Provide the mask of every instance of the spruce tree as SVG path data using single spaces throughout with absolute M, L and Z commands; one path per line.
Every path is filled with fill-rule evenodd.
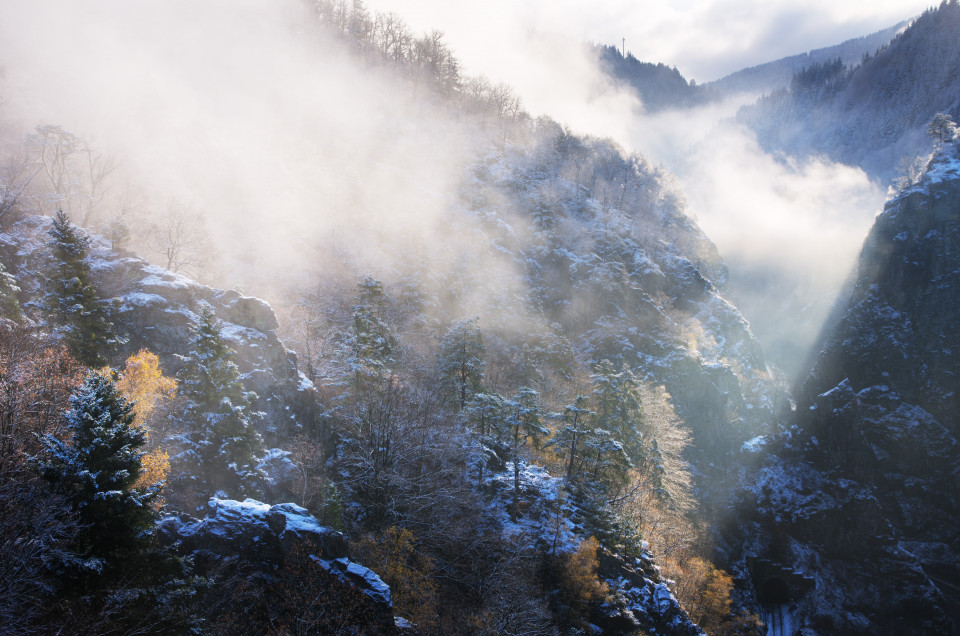
M 604 359 L 597 364 L 591 377 L 596 414 L 595 419 L 596 427 L 610 432 L 613 438 L 621 444 L 631 462 L 636 463 L 642 460 L 644 456 L 643 441 L 644 415 L 639 382 L 629 369 L 617 370 L 609 360 Z
M 470 396 L 480 390 L 483 378 L 485 349 L 481 333 L 476 324 L 476 319 L 456 322 L 447 332 L 441 342 L 441 349 L 439 353 L 439 362 L 442 385 L 447 395 L 454 397 L 460 410 L 465 407 Z
M 18 300 L 17 295 L 20 290 L 14 277 L 8 273 L 2 263 L 0 263 L 0 318 L 17 322 L 23 318 L 22 310 Z
M 66 427 L 72 435 L 68 441 L 49 435 L 43 438 L 43 451 L 37 460 L 41 475 L 63 493 L 77 514 L 81 528 L 72 550 L 75 558 L 64 564 L 70 573 L 76 575 L 98 573 L 106 580 L 130 567 L 131 563 L 144 549 L 157 513 L 151 505 L 158 493 L 156 487 L 133 488 L 141 470 L 142 447 L 146 440 L 146 431 L 134 426 L 132 406 L 116 389 L 114 377 L 101 373 L 90 373 L 71 398 L 71 407 L 64 416 Z
M 223 489 L 231 496 L 255 495 L 259 493 L 261 478 L 254 459 L 261 447 L 260 439 L 252 425 L 251 401 L 257 396 L 244 388 L 237 365 L 231 360 L 235 352 L 228 347 L 221 334 L 221 325 L 209 308 L 204 308 L 195 327 L 190 354 L 180 357 L 184 365 L 177 375 L 179 396 L 186 402 L 183 413 L 184 433 L 178 437 L 184 449 L 173 458 L 179 483 L 192 482 L 199 495 L 208 495 Z
M 50 280 L 51 292 L 47 298 L 47 304 L 61 324 L 67 346 L 73 356 L 88 367 L 100 367 L 108 364 L 105 355 L 110 345 L 117 341 L 113 324 L 109 320 L 106 308 L 90 281 L 90 267 L 86 260 L 89 251 L 90 239 L 73 225 L 63 211 L 59 210 L 48 233 L 51 238 L 49 245 L 53 252 L 55 263 L 53 275 Z

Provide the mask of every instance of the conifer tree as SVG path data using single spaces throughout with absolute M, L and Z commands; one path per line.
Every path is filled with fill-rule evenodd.
M 532 440 L 536 444 L 544 437 L 549 434 L 549 430 L 542 424 L 543 411 L 537 391 L 528 387 L 521 387 L 510 402 L 511 411 L 508 422 L 511 439 L 511 456 L 514 467 L 514 514 L 519 498 L 521 453 L 528 440 Z
M 483 447 L 487 454 L 480 459 L 478 469 L 478 480 L 482 484 L 485 465 L 495 452 L 503 446 L 503 443 L 509 432 L 509 421 L 512 403 L 499 394 L 491 393 L 476 393 L 465 406 L 464 411 L 468 420 L 474 427 L 476 438 Z
M 639 382 L 629 369 L 617 370 L 609 360 L 604 359 L 597 364 L 591 378 L 593 385 L 593 403 L 595 407 L 596 426 L 611 433 L 613 438 L 621 443 L 630 461 L 636 464 L 644 456 L 643 445 L 644 412 L 639 387 Z
M 381 282 L 371 277 L 366 277 L 358 286 L 358 301 L 353 311 L 353 326 L 350 343 L 352 355 L 349 362 L 358 388 L 367 380 L 383 376 L 388 373 L 394 363 L 394 352 L 397 343 L 386 319 L 387 298 Z
M 53 291 L 47 296 L 47 304 L 62 324 L 66 343 L 72 355 L 88 367 L 101 367 L 107 364 L 105 356 L 109 346 L 117 341 L 113 324 L 109 320 L 106 308 L 90 281 L 90 267 L 86 260 L 89 250 L 90 238 L 79 232 L 62 210 L 55 217 L 49 233 L 51 239 L 50 244 L 56 264 L 50 283 Z
M 210 494 L 221 489 L 236 497 L 255 494 L 259 491 L 261 478 L 254 459 L 260 449 L 260 439 L 252 425 L 251 401 L 257 396 L 244 388 L 237 365 L 231 360 L 234 354 L 222 337 L 220 323 L 209 308 L 204 308 L 195 327 L 190 354 L 181 357 L 184 365 L 177 375 L 179 394 L 185 401 L 183 416 L 185 432 L 178 437 L 183 449 L 172 459 L 179 486 L 192 482 L 199 495 Z
M 75 558 L 64 564 L 74 575 L 97 573 L 104 575 L 121 573 L 143 549 L 157 514 L 151 504 L 159 492 L 156 487 L 134 488 L 141 470 L 142 447 L 145 441 L 145 431 L 133 425 L 134 415 L 132 405 L 117 391 L 112 374 L 91 373 L 71 398 L 71 407 L 65 414 L 65 423 L 72 436 L 67 442 L 49 434 L 43 438 L 44 449 L 37 461 L 41 475 L 63 493 L 77 514 L 81 527 L 73 549 Z
M 587 396 L 578 395 L 573 404 L 567 405 L 562 413 L 554 416 L 562 421 L 562 426 L 551 442 L 562 456 L 565 452 L 568 456 L 565 477 L 568 481 L 573 478 L 575 470 L 584 460 L 584 447 L 580 444 L 584 439 L 592 434 L 593 428 L 589 422 L 593 413 L 586 408 Z
M 2 263 L 0 263 L 0 318 L 10 320 L 15 322 L 20 320 L 23 316 L 21 308 L 18 301 L 17 294 L 20 290 L 14 277 L 8 273 Z
M 483 378 L 485 349 L 480 329 L 476 325 L 476 318 L 458 322 L 451 326 L 442 340 L 439 358 L 442 385 L 446 393 L 455 397 L 459 409 L 463 409 L 471 395 L 480 390 Z

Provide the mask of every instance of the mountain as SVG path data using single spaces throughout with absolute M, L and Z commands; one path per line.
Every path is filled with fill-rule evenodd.
M 796 156 L 824 155 L 834 161 L 862 167 L 875 181 L 890 182 L 903 167 L 902 158 L 910 163 L 916 155 L 928 152 L 930 145 L 924 129 L 938 111 L 957 115 L 960 104 L 960 45 L 960 4 L 943 2 L 938 8 L 927 10 L 885 48 L 851 70 L 840 60 L 815 63 L 795 75 L 789 87 L 781 89 L 740 110 L 736 119 L 755 131 L 762 146 L 769 152 L 781 152 Z
M 768 445 L 769 451 L 740 502 L 740 512 L 749 522 L 741 567 L 751 571 L 760 602 L 786 606 L 796 622 L 835 633 L 954 633 L 959 615 L 957 589 L 960 578 L 960 493 L 957 478 L 960 473 L 960 407 L 956 390 L 960 364 L 960 321 L 954 308 L 960 296 L 960 156 L 954 143 L 947 143 L 935 154 L 919 181 L 888 202 L 863 245 L 855 286 L 839 323 L 827 337 L 800 395 L 791 427 Z
M 292 131 L 311 185 L 346 184 L 346 196 L 311 196 L 304 215 L 285 198 L 298 192 L 270 184 L 261 202 L 275 218 L 232 207 L 213 224 L 230 259 L 216 279 L 234 284 L 245 272 L 269 302 L 235 291 L 207 287 L 176 273 L 182 216 L 161 225 L 149 205 L 131 206 L 91 195 L 88 143 L 56 126 L 5 138 L 0 246 L 4 316 L 0 353 L 32 370 L 44 356 L 56 359 L 57 406 L 38 422 L 11 405 L 6 421 L 29 420 L 2 449 L 2 484 L 32 484 L 31 505 L 3 507 L 44 513 L 55 504 L 85 508 L 87 503 L 26 475 L 39 438 L 59 449 L 80 440 L 56 426 L 85 370 L 70 355 L 77 350 L 120 370 L 142 348 L 158 354 L 157 376 L 178 374 L 177 396 L 160 398 L 162 416 L 147 420 L 145 461 L 158 467 L 147 487 L 166 498 L 144 537 L 180 570 L 116 564 L 160 576 L 119 601 L 110 626 L 128 626 L 125 598 L 161 598 L 151 606 L 225 634 L 274 620 L 316 620 L 315 607 L 281 602 L 303 591 L 333 587 L 338 594 L 317 594 L 354 622 L 368 603 L 343 585 L 351 573 L 372 584 L 361 595 L 387 585 L 400 626 L 426 633 L 556 633 L 559 629 L 692 634 L 756 620 L 731 609 L 732 578 L 712 563 L 710 519 L 727 504 L 742 443 L 766 432 L 787 402 L 744 318 L 721 294 L 727 270 L 714 245 L 693 220 L 672 176 L 643 156 L 525 113 L 507 88 L 460 75 L 459 64 L 436 33 L 414 38 L 391 16 L 370 16 L 361 4 L 319 2 L 307 4 L 310 28 L 282 32 L 284 42 L 305 40 L 297 55 L 323 67 L 337 62 L 352 72 L 333 76 L 346 91 L 362 76 L 365 90 L 389 135 L 353 144 L 370 132 L 362 117 L 333 144 L 329 123 L 305 107 L 310 125 Z M 59 620 L 41 608 L 93 606 L 117 590 L 112 581 L 70 588 L 68 575 L 43 571 L 44 550 L 27 556 L 41 584 L 17 583 L 8 608 L 25 599 L 39 609 L 24 622 L 38 630 Z M 341 530 L 349 549 L 288 550 L 298 528 Z M 211 202 L 245 188 L 229 169 L 233 156 L 217 149 L 229 178 Z M 370 629 L 390 633 L 386 596 L 379 594 Z M 71 224 L 68 214 L 111 232 L 110 241 Z M 84 563 L 84 542 L 70 539 L 67 561 Z M 19 389 L 13 373 L 3 376 L 5 390 Z M 2 516 L 3 528 L 32 525 Z M 84 620 L 95 626 L 104 617 L 92 611 Z M 152 265 L 123 246 L 159 259 Z
M 602 70 L 618 82 L 631 88 L 643 103 L 646 111 L 650 113 L 668 109 L 672 110 L 691 107 L 707 103 L 716 98 L 717 93 L 706 86 L 699 86 L 695 82 L 687 81 L 675 67 L 669 67 L 662 63 L 641 62 L 631 53 L 624 54 L 614 46 L 604 45 L 594 45 L 592 53 L 598 57 Z
M 908 26 L 908 22 L 904 21 L 896 25 L 869 35 L 851 39 L 837 45 L 813 50 L 740 70 L 703 85 L 708 89 L 726 95 L 741 93 L 765 94 L 788 88 L 794 75 L 805 69 L 839 60 L 844 67 L 855 67 L 871 56 L 877 54 Z

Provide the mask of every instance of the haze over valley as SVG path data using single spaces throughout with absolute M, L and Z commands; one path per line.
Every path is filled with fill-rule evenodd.
M 900 2 L 771 4 L 699 0 L 680 9 L 609 0 L 600 3 L 491 1 L 477 6 L 431 0 L 262 0 L 69 3 L 11 2 L 0 25 L 0 537 L 0 623 L 8 633 L 730 634 L 957 633 L 960 617 L 960 512 L 957 508 L 960 203 L 960 5 Z

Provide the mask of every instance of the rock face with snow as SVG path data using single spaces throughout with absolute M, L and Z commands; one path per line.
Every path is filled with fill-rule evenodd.
M 815 588 L 799 600 L 799 614 L 806 622 L 830 632 L 948 633 L 957 627 L 958 584 L 960 580 L 960 388 L 960 170 L 960 155 L 951 143 L 934 157 L 921 181 L 888 203 L 866 241 L 860 258 L 857 282 L 844 316 L 824 345 L 799 399 L 795 424 L 759 471 L 742 509 L 753 509 L 761 532 L 751 535 L 756 542 L 748 550 L 816 580 Z
M 191 555 L 201 575 L 214 570 L 219 564 L 239 558 L 244 564 L 270 577 L 294 548 L 305 547 L 311 559 L 325 571 L 333 575 L 340 585 L 358 590 L 364 595 L 367 605 L 366 615 L 371 622 L 363 627 L 373 633 L 389 634 L 394 632 L 391 589 L 371 570 L 350 560 L 346 541 L 341 533 L 321 525 L 306 509 L 291 503 L 271 505 L 250 499 L 240 501 L 212 498 L 209 502 L 210 513 L 201 520 L 185 515 L 164 517 L 158 525 L 163 542 L 174 546 L 182 555 Z
M 124 358 L 144 347 L 160 356 L 162 370 L 167 375 L 176 374 L 181 363 L 177 355 L 188 351 L 192 328 L 202 307 L 211 308 L 222 323 L 222 336 L 236 352 L 235 359 L 246 388 L 256 393 L 255 410 L 265 413 L 261 426 L 269 441 L 273 435 L 283 435 L 300 428 L 317 426 L 318 420 L 314 387 L 298 372 L 296 356 L 283 346 L 276 333 L 278 323 L 271 307 L 260 299 L 244 296 L 235 291 L 214 289 L 150 264 L 142 259 L 113 250 L 107 240 L 91 235 L 89 262 L 93 282 L 102 298 L 112 306 L 112 319 L 126 342 L 111 357 L 111 364 L 121 364 Z M 36 303 L 44 294 L 44 276 L 52 267 L 48 246 L 51 219 L 47 217 L 26 217 L 0 235 L 0 257 L 6 268 L 15 274 L 25 303 Z

